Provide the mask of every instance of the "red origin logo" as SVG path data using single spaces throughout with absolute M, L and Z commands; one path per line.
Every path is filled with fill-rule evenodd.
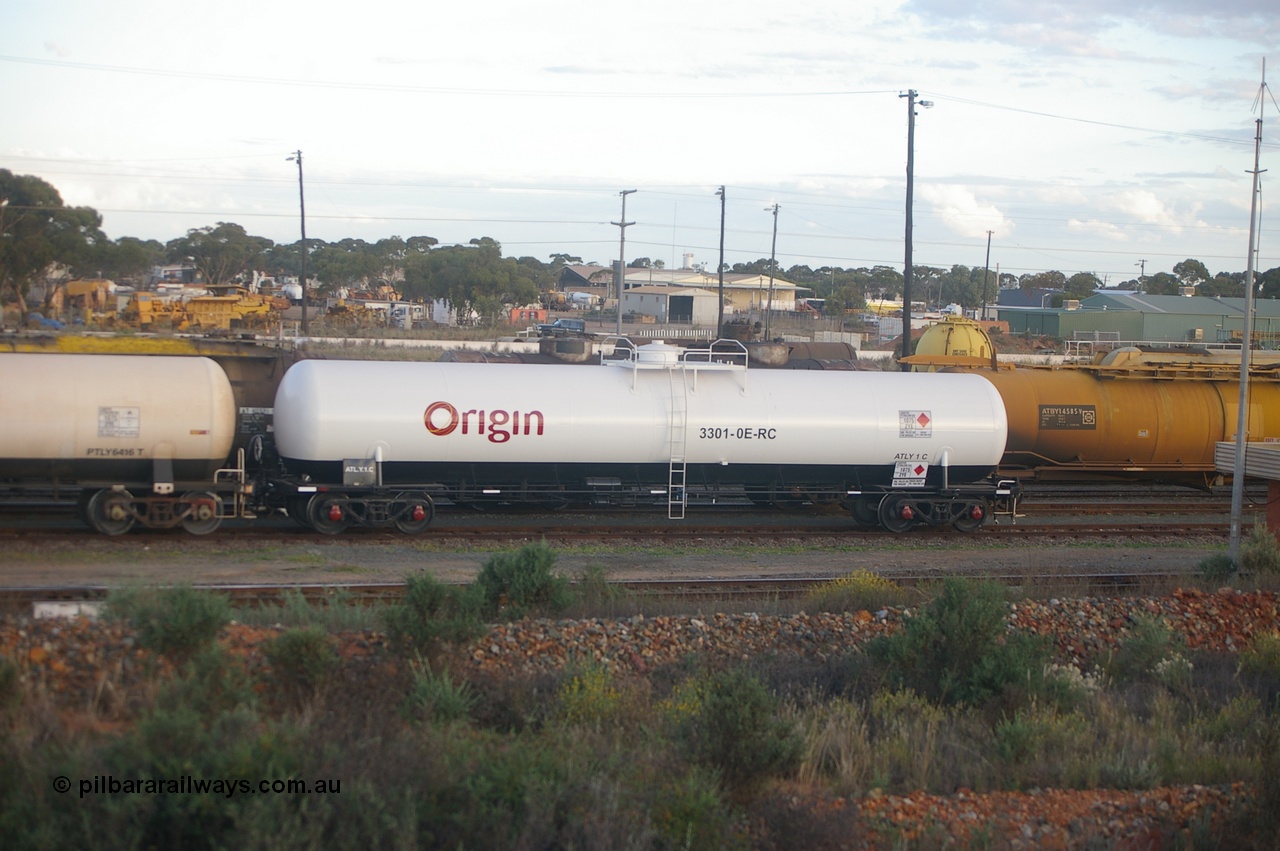
M 545 425 L 543 413 L 537 410 L 523 414 L 518 411 L 495 410 L 489 411 L 474 409 L 459 413 L 457 408 L 448 402 L 437 401 L 428 406 L 424 414 L 424 425 L 432 435 L 445 436 L 451 434 L 461 426 L 461 434 L 475 433 L 486 436 L 491 443 L 505 443 L 514 435 L 543 434 Z

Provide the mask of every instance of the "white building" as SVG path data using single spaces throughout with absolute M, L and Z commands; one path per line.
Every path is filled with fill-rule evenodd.
M 653 286 L 645 285 L 632 287 L 624 291 L 622 299 L 622 315 L 651 316 L 657 324 L 687 324 L 716 327 L 719 317 L 719 297 L 715 291 L 681 286 Z

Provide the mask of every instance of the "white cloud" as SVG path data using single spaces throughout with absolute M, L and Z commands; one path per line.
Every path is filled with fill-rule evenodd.
M 369 0 L 356 12 L 332 0 L 314 0 L 303 16 L 287 5 L 225 0 L 218 16 L 168 0 L 137 0 L 128 19 L 100 0 L 13 4 L 0 37 L 0 83 L 7 119 L 0 123 L 0 167 L 46 178 L 69 202 L 99 207 L 110 237 L 167 238 L 226 219 L 280 242 L 297 239 L 297 176 L 285 154 L 306 151 L 308 235 L 375 239 L 409 231 L 452 241 L 487 235 L 530 254 L 561 250 L 606 261 L 617 246 L 617 190 L 638 187 L 627 210 L 650 256 L 689 249 L 704 257 L 717 241 L 715 185 L 729 185 L 729 259 L 756 259 L 769 249 L 769 199 L 783 206 L 779 250 L 790 263 L 891 263 L 901 257 L 906 124 L 901 93 L 913 87 L 938 107 L 921 115 L 916 138 L 916 245 L 938 265 L 972 262 L 965 247 L 995 230 L 1005 269 L 1086 268 L 1126 275 L 1131 259 L 1098 247 L 1128 238 L 1157 266 L 1155 243 L 1230 269 L 1243 241 L 1260 54 L 1280 55 L 1280 22 L 1272 0 L 1138 0 L 807 0 L 791 9 L 766 0 L 660 0 L 644 6 L 565 0 L 484 0 L 468 5 Z M 185 32 L 180 64 L 155 50 Z
M 1188 218 L 1180 215 L 1154 193 L 1143 190 L 1127 190 L 1109 195 L 1101 200 L 1102 206 L 1143 223 L 1160 225 L 1167 228 L 1174 234 L 1178 234 L 1183 226 L 1194 221 L 1194 217 Z
M 994 203 L 979 201 L 972 190 L 964 186 L 950 185 L 933 185 L 922 187 L 919 198 L 927 203 L 931 214 L 939 218 L 952 232 L 965 237 L 985 236 L 987 231 L 993 231 L 996 236 L 1007 236 L 1012 233 L 1013 224 Z
M 1100 221 L 1084 221 L 1077 219 L 1069 219 L 1066 224 L 1067 230 L 1090 237 L 1103 239 L 1114 242 L 1127 242 L 1131 241 L 1128 233 L 1123 229 L 1112 223 Z

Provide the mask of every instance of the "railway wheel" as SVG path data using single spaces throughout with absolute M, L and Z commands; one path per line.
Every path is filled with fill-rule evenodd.
M 88 508 L 90 502 L 97 492 L 89 489 L 81 491 L 77 498 L 76 505 L 76 515 L 87 525 L 92 525 L 89 515 Z
M 852 501 L 850 508 L 851 515 L 856 525 L 867 527 L 876 527 L 879 523 L 876 498 L 860 497 Z
M 222 511 L 222 503 L 220 498 L 214 494 L 207 492 L 189 492 L 183 495 L 182 501 L 189 504 L 189 511 L 182 521 L 183 528 L 189 533 L 195 535 L 205 535 L 214 531 L 220 526 Z
M 286 504 L 286 512 L 290 519 L 291 519 L 300 526 L 307 527 L 311 526 L 308 516 L 308 509 L 309 503 L 313 496 L 309 495 L 296 495 L 287 499 Z
M 982 502 L 973 502 L 965 505 L 964 510 L 953 522 L 953 527 L 962 532 L 973 532 L 984 524 L 988 511 L 986 505 Z
M 401 493 L 395 499 L 392 507 L 396 517 L 394 524 L 399 531 L 406 534 L 419 534 L 427 529 L 434 517 L 434 503 L 427 494 Z
M 350 521 L 347 511 L 343 504 L 345 500 L 341 495 L 329 494 L 318 494 L 310 500 L 307 511 L 311 527 L 318 532 L 329 535 L 337 535 L 349 527 Z
M 916 517 L 916 512 L 908 498 L 890 494 L 881 501 L 878 512 L 879 523 L 890 531 L 896 533 L 906 532 L 914 524 Z
M 86 518 L 93 529 L 102 534 L 113 536 L 125 534 L 133 527 L 136 519 L 131 509 L 132 495 L 126 490 L 103 489 L 97 492 L 89 499 L 85 510 Z

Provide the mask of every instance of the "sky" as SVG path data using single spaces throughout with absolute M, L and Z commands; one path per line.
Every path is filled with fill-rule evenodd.
M 902 0 L 688 1 L 478 0 L 462 3 L 367 0 L 361 3 L 133 0 L 0 0 L 0 169 L 42 177 L 70 204 L 99 210 L 107 236 L 167 240 L 226 221 L 282 244 L 298 241 L 302 219 L 296 151 L 301 151 L 306 233 L 311 240 L 431 236 L 448 245 L 491 236 L 508 256 L 572 255 L 603 264 L 645 256 L 679 268 L 687 255 L 715 270 L 724 186 L 724 258 L 729 264 L 776 256 L 780 266 L 903 267 L 910 103 L 915 99 L 912 257 L 915 265 L 984 267 L 1007 273 L 1094 272 L 1110 287 L 1197 258 L 1212 272 L 1243 272 L 1247 264 L 1257 121 L 1262 118 L 1261 168 L 1280 173 L 1280 107 L 1262 84 L 1265 61 L 1280 76 L 1280 19 L 1271 0 Z M 1280 266 L 1280 239 L 1266 205 L 1269 174 L 1262 174 L 1256 269 Z

